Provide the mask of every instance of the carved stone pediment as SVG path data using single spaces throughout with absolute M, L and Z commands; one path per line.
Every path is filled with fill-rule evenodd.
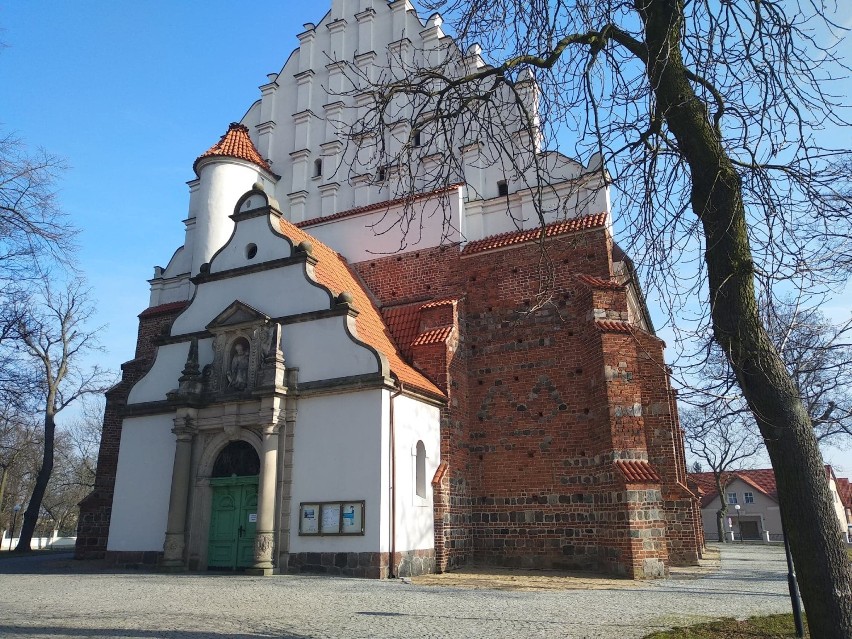
M 236 299 L 223 311 L 212 320 L 206 327 L 210 331 L 215 333 L 217 329 L 223 329 L 243 325 L 263 323 L 268 323 L 270 318 L 264 314 L 250 306 Z

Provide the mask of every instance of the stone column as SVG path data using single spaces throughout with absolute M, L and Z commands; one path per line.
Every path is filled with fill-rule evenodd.
M 254 565 L 246 572 L 256 575 L 272 575 L 274 566 L 272 560 L 273 550 L 275 515 L 275 497 L 276 487 L 279 432 L 279 424 L 276 420 L 264 426 L 262 435 L 263 443 L 258 489 L 258 499 L 257 524 L 254 551 Z
M 289 566 L 291 527 L 293 458 L 296 420 L 298 411 L 297 404 L 297 396 L 293 391 L 297 385 L 298 369 L 290 368 L 287 372 L 288 393 L 285 404 L 285 427 L 279 430 L 279 459 L 281 463 L 279 494 L 280 508 L 278 519 L 280 529 L 277 548 L 279 573 L 287 572 Z
M 163 568 L 171 570 L 185 569 L 184 555 L 187 506 L 190 481 L 190 467 L 192 443 L 196 430 L 192 425 L 192 418 L 188 411 L 180 411 L 174 420 L 175 425 L 172 431 L 177 436 L 166 532 L 164 546 L 164 553 Z

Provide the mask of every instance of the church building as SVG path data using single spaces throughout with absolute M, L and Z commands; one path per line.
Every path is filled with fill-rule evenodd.
M 420 17 L 409 0 L 333 0 L 328 14 L 298 34 L 299 47 L 260 87 L 260 98 L 192 166 L 184 241 L 165 267 L 154 267 L 149 308 L 140 309 L 136 356 L 122 366 L 122 380 L 108 392 L 95 489 L 82 503 L 75 555 L 126 564 L 153 564 L 172 570 L 245 570 L 254 574 L 313 572 L 375 578 L 438 572 L 472 564 L 592 570 L 635 578 L 664 577 L 670 566 L 696 563 L 703 543 L 698 498 L 687 486 L 683 441 L 661 339 L 656 337 L 631 261 L 614 241 L 609 196 L 599 156 L 580 161 L 543 148 L 524 121 L 499 142 L 477 136 L 453 146 L 410 113 L 389 126 L 409 163 L 384 163 L 353 130 L 370 118 L 369 91 L 356 86 L 423 59 L 446 54 L 475 70 L 486 64 L 476 46 L 462 54 L 443 30 L 440 16 Z M 526 112 L 537 122 L 537 84 L 530 73 L 515 85 Z M 456 163 L 452 179 L 430 180 L 451 158 Z

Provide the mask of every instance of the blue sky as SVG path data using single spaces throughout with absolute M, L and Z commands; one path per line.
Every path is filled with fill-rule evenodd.
M 305 22 L 319 22 L 331 2 L 304 3 L 278 0 L 181 2 L 150 1 L 142 3 L 91 0 L 87 2 L 0 0 L 0 88 L 0 128 L 16 133 L 32 147 L 41 146 L 66 159 L 71 168 L 61 182 L 60 200 L 74 225 L 81 229 L 79 264 L 88 277 L 98 304 L 98 321 L 106 326 L 101 340 L 106 349 L 100 363 L 113 370 L 133 356 L 137 325 L 136 315 L 148 305 L 148 284 L 154 265 L 166 265 L 174 250 L 181 245 L 189 195 L 185 182 L 193 178 L 192 162 L 224 133 L 229 122 L 239 120 L 257 97 L 268 72 L 278 72 L 297 43 L 296 37 Z M 829 451 L 828 460 L 852 475 L 852 452 Z M 850 306 L 847 295 L 829 310 L 836 317 L 848 316 Z M 852 23 L 850 9 L 838 21 Z M 844 50 L 852 55 L 852 45 L 845 43 Z

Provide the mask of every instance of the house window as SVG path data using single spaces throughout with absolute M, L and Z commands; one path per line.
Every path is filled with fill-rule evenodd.
M 753 504 L 754 502 L 754 496 L 752 492 L 744 492 L 744 502 L 747 504 Z
M 416 495 L 422 498 L 426 499 L 426 471 L 425 467 L 426 455 L 425 446 L 422 441 L 418 441 L 416 445 L 415 478 L 415 489 Z
M 728 499 L 727 503 L 731 505 L 736 505 L 738 502 L 737 497 L 737 493 L 733 492 L 730 492 L 726 494 Z
M 508 196 L 508 185 L 506 180 L 501 180 L 497 182 L 498 197 L 499 196 L 503 197 Z
M 322 177 L 323 162 L 321 158 L 319 158 L 314 161 L 314 177 Z
M 422 144 L 422 132 L 418 129 L 414 129 L 412 133 L 412 143 L 413 147 L 420 147 Z
M 384 182 L 386 179 L 386 170 L 383 166 L 378 169 L 377 176 L 377 181 L 380 182 Z

